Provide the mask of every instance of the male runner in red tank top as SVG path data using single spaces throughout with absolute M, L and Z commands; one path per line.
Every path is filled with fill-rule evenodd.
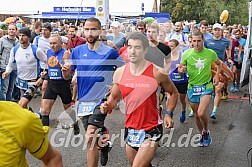
M 161 138 L 163 132 L 162 123 L 164 123 L 165 128 L 172 128 L 174 123 L 172 119 L 173 111 L 177 103 L 178 93 L 176 88 L 168 76 L 164 69 L 157 66 L 149 62 L 144 59 L 148 49 L 149 43 L 146 37 L 140 32 L 134 32 L 128 36 L 126 42 L 129 59 L 129 63 L 122 67 L 117 69 L 113 77 L 113 86 L 108 101 L 101 105 L 101 111 L 104 115 L 109 110 L 115 108 L 119 99 L 122 98 L 126 105 L 125 110 L 126 117 L 125 128 L 126 152 L 130 164 L 135 167 L 142 166 L 151 166 L 151 162 L 157 150 L 158 142 Z M 171 95 L 164 118 L 164 121 L 162 121 L 159 105 L 159 92 L 161 87 Z

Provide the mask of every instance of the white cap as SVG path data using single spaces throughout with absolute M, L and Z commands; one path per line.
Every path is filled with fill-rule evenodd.
M 217 23 L 215 23 L 212 28 L 213 29 L 217 28 L 221 29 L 224 28 L 220 25 L 222 24 Z
M 111 23 L 111 27 L 118 27 L 122 25 L 118 22 L 118 21 L 114 21 Z

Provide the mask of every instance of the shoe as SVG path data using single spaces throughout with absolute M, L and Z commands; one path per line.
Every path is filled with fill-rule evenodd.
M 226 93 L 223 92 L 222 97 L 221 95 L 221 100 L 227 100 L 228 99 L 228 95 L 227 97 Z
M 74 135 L 78 135 L 80 132 L 78 121 L 74 123 L 73 126 L 74 131 Z
M 210 145 L 212 142 L 211 136 L 210 135 L 210 131 L 204 131 L 202 137 L 203 135 L 203 144 L 205 147 Z
M 230 89 L 231 92 L 234 92 L 235 90 L 235 85 L 233 84 Z
M 180 115 L 180 121 L 182 124 L 185 120 L 186 116 L 186 111 L 182 111 Z
M 194 113 L 191 107 L 190 108 L 190 114 L 189 112 L 188 117 L 194 117 Z
M 240 91 L 239 87 L 240 86 L 236 85 L 234 91 L 236 92 Z
M 211 114 L 210 118 L 212 119 L 216 119 L 216 112 L 213 111 Z
M 199 146 L 202 147 L 204 146 L 204 139 L 202 134 L 201 133 L 200 143 L 199 141 Z
M 107 141 L 107 142 L 106 146 L 101 149 L 100 160 L 101 165 L 104 166 L 107 164 L 108 158 L 108 154 L 112 148 L 112 145 L 110 141 Z

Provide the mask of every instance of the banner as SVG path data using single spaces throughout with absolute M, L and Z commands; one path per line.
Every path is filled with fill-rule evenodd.
M 97 4 L 96 2 L 96 18 L 98 18 L 100 20 L 102 25 L 105 25 L 109 23 L 109 0 L 96 0 Z

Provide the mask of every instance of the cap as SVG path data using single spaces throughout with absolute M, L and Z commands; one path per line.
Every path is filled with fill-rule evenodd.
M 118 22 L 118 21 L 114 21 L 111 23 L 111 27 L 118 27 L 122 25 Z
M 19 30 L 19 34 L 23 34 L 27 36 L 29 39 L 31 36 L 31 30 L 28 28 L 22 28 L 20 29 Z
M 52 27 L 50 23 L 46 22 L 47 23 L 43 23 L 42 28 L 46 28 L 51 32 L 52 31 Z
M 217 28 L 221 29 L 224 28 L 220 25 L 222 24 L 217 23 L 215 23 L 212 28 L 213 29 Z

